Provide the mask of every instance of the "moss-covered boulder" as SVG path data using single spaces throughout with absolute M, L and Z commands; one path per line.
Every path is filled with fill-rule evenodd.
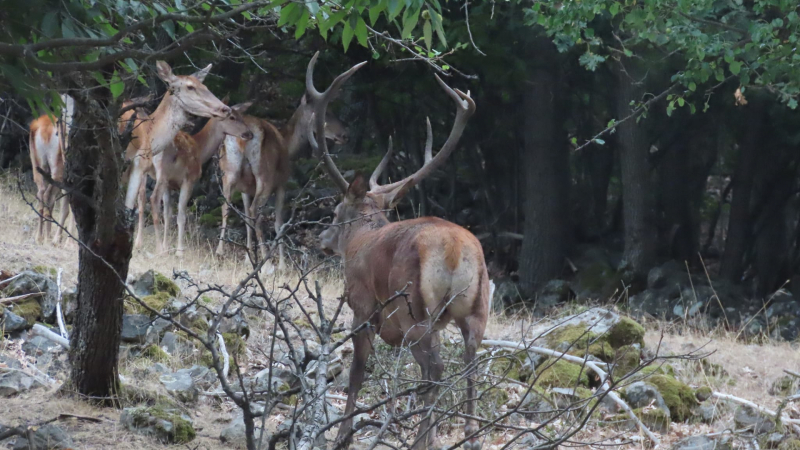
M 120 423 L 128 430 L 154 437 L 163 443 L 178 444 L 184 444 L 193 440 L 196 435 L 190 418 L 182 414 L 179 410 L 171 409 L 157 405 L 152 407 L 125 408 L 120 418 Z
M 522 381 L 526 382 L 532 373 L 531 371 L 522 369 L 523 363 L 521 359 L 521 355 L 506 351 L 502 351 L 494 356 L 491 362 L 490 370 L 492 374 L 499 379 Z
M 154 294 L 141 297 L 142 302 L 150 308 L 148 308 L 140 304 L 131 298 L 126 300 L 124 309 L 127 314 L 141 314 L 146 315 L 152 318 L 156 318 L 156 313 L 152 312 L 151 309 L 159 313 L 164 311 L 174 296 L 168 292 L 162 291 Z
M 695 390 L 695 396 L 698 401 L 703 402 L 709 399 L 713 394 L 712 389 L 708 386 L 702 386 Z
M 663 409 L 657 408 L 640 408 L 633 411 L 639 419 L 651 430 L 663 434 L 669 433 L 670 423 L 670 416 Z
M 551 359 L 541 364 L 537 370 L 537 374 L 535 378 L 535 386 L 544 387 L 551 387 L 572 388 L 580 386 L 588 387 L 590 383 L 590 376 L 586 368 L 579 365 L 561 360 Z
M 166 276 L 153 270 L 149 270 L 140 276 L 133 284 L 133 288 L 134 292 L 137 296 L 142 297 L 153 295 L 163 292 L 167 293 L 172 297 L 178 297 L 181 292 L 177 284 Z
M 167 363 L 170 359 L 170 355 L 167 353 L 156 344 L 152 344 L 144 349 L 141 353 L 140 356 L 144 358 L 148 358 L 154 362 Z
M 607 333 L 608 337 L 607 339 L 609 344 L 614 348 L 618 348 L 629 345 L 638 344 L 642 346 L 644 345 L 644 341 L 645 329 L 639 324 L 633 320 L 627 317 L 620 317 L 616 324 L 611 327 Z
M 12 310 L 15 314 L 25 319 L 28 323 L 31 326 L 42 318 L 42 310 L 41 306 L 37 300 L 33 298 L 29 298 L 18 303 L 16 303 Z
M 627 345 L 619 348 L 615 351 L 614 357 L 612 362 L 611 371 L 612 375 L 616 378 L 620 378 L 630 373 L 640 365 L 641 357 L 641 349 L 632 345 Z
M 677 422 L 683 422 L 691 417 L 693 409 L 698 403 L 693 389 L 684 383 L 669 375 L 653 375 L 646 378 L 647 383 L 654 385 L 662 396 L 670 411 L 672 419 Z

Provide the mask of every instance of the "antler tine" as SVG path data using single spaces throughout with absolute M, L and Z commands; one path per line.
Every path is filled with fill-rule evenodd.
M 432 145 L 432 133 L 428 127 L 428 140 L 426 144 L 425 157 L 426 161 L 424 165 L 412 175 L 404 179 L 387 185 L 371 187 L 371 193 L 384 196 L 386 205 L 391 205 L 402 197 L 407 191 L 426 177 L 444 163 L 455 148 L 462 135 L 468 119 L 475 112 L 475 104 L 468 94 L 464 94 L 462 91 L 450 89 L 439 77 L 435 76 L 438 82 L 445 92 L 453 99 L 457 106 L 457 111 L 455 120 L 447 140 L 435 157 L 428 159 L 429 151 L 427 147 Z
M 306 81 L 306 91 L 308 98 L 312 101 L 318 100 L 322 98 L 322 93 L 316 90 L 314 86 L 313 77 L 314 67 L 319 54 L 318 50 L 311 59 L 307 68 Z
M 314 87 L 313 76 L 314 68 L 320 51 L 317 51 L 310 61 L 307 69 L 306 80 L 306 91 L 310 99 L 315 102 L 320 101 L 331 101 L 336 95 L 340 87 L 359 69 L 367 63 L 366 61 L 356 64 L 347 71 L 337 76 L 331 84 L 325 91 L 321 93 Z
M 324 165 L 324 168 L 338 188 L 345 194 L 349 188 L 349 184 L 341 174 L 327 151 L 322 153 L 322 157 Z M 312 127 L 307 127 L 307 138 L 314 154 L 319 154 L 319 148 L 314 135 L 314 131 Z M 312 113 L 311 121 L 314 121 L 315 117 L 315 113 Z
M 370 191 L 380 187 L 378 180 L 381 174 L 385 169 L 387 167 L 392 155 L 393 151 L 393 143 L 391 135 L 388 141 L 388 149 L 386 153 L 382 159 L 379 164 L 375 169 L 372 174 L 369 181 Z
M 424 164 L 427 165 L 432 159 L 432 148 L 433 140 L 431 124 L 429 118 L 430 117 L 426 117 L 426 131 L 427 135 L 426 140 L 424 156 Z

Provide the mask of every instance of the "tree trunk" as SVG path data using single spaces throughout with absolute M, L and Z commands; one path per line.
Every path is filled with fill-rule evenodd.
M 728 232 L 720 269 L 720 276 L 729 281 L 738 283 L 741 279 L 743 268 L 743 261 L 750 233 L 750 204 L 755 175 L 755 168 L 761 143 L 762 136 L 764 105 L 761 99 L 753 98 L 750 103 L 748 114 L 749 119 L 744 140 L 740 148 L 739 156 L 732 181 L 732 196 Z
M 540 40 L 534 44 L 539 65 L 531 70 L 523 92 L 525 119 L 523 125 L 524 144 L 523 167 L 525 181 L 524 224 L 524 238 L 521 249 L 519 274 L 522 288 L 530 294 L 549 280 L 560 276 L 569 246 L 571 231 L 569 216 L 569 201 L 570 175 L 566 140 L 562 135 L 562 124 L 559 120 L 559 77 L 555 72 L 557 55 L 551 42 Z
M 623 192 L 623 214 L 625 239 L 624 246 L 624 257 L 636 277 L 644 277 L 655 263 L 656 258 L 657 232 L 654 219 L 654 209 L 655 203 L 650 180 L 651 176 L 648 160 L 648 141 L 646 131 L 641 123 L 632 118 L 620 125 L 617 129 L 620 152 L 620 163 Z M 616 108 L 617 121 L 631 114 L 631 102 L 640 102 L 645 89 L 637 67 L 637 63 L 631 60 L 625 60 L 625 70 L 617 69 L 618 84 Z
M 73 386 L 80 394 L 108 400 L 116 394 L 118 385 L 117 363 L 122 321 L 124 283 L 132 250 L 132 231 L 126 218 L 121 196 L 118 160 L 121 150 L 113 120 L 106 109 L 102 107 L 93 99 L 82 96 L 76 102 L 77 109 L 66 164 L 66 182 L 71 191 L 69 200 L 76 222 L 80 241 L 77 298 L 78 307 L 70 348 L 71 375 Z

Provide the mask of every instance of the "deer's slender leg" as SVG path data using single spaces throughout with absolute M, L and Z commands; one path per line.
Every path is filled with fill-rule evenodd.
M 157 182 L 150 199 L 151 201 L 151 211 L 154 227 L 154 233 L 157 247 L 156 250 L 159 253 L 163 251 L 162 240 L 160 239 L 161 235 L 160 222 L 162 194 L 165 187 L 163 181 L 159 180 L 160 177 L 157 177 Z
M 255 216 L 255 230 L 258 248 L 258 253 L 262 260 L 266 258 L 267 252 L 263 230 L 263 208 L 266 204 L 271 194 L 271 187 L 259 180 L 257 182 L 256 192 L 253 198 L 251 208 L 252 209 L 251 218 Z
M 225 201 L 222 203 L 221 208 L 222 219 L 220 236 L 216 251 L 216 255 L 222 255 L 224 251 L 224 245 L 229 209 L 228 204 L 231 202 L 232 186 L 235 180 L 228 178 L 226 173 L 223 177 L 223 184 L 222 188 Z
M 426 409 L 425 415 L 420 423 L 418 433 L 412 449 L 439 449 L 436 433 L 436 418 L 432 411 L 427 411 L 428 408 L 433 406 L 438 396 L 438 385 L 444 369 L 444 364 L 439 353 L 440 342 L 438 332 L 430 330 L 416 344 L 411 346 L 411 350 L 415 359 L 420 366 L 423 380 L 431 382 L 431 385 L 422 397 Z
M 169 228 L 171 223 L 172 217 L 172 207 L 170 194 L 170 190 L 168 186 L 166 186 L 163 191 L 162 197 L 163 209 L 163 223 L 164 231 L 163 229 L 162 247 L 165 251 L 169 251 L 170 248 L 169 243 Z
M 133 159 L 130 171 L 130 176 L 126 193 L 125 206 L 129 209 L 133 209 L 140 186 L 143 182 L 143 178 L 145 175 L 142 169 L 141 156 L 136 155 Z
M 471 316 L 464 319 L 456 320 L 456 324 L 460 328 L 465 345 L 464 360 L 468 371 L 467 376 L 467 391 L 466 414 L 471 417 L 475 417 L 475 404 L 476 400 L 475 385 L 475 369 L 473 366 L 478 345 L 482 340 L 486 321 L 474 316 Z M 467 419 L 465 425 L 465 437 L 469 437 L 479 429 L 477 421 L 473 419 Z M 481 444 L 477 437 L 473 437 L 462 446 L 466 450 L 481 450 Z
M 60 210 L 59 213 L 59 219 L 57 227 L 56 225 L 55 233 L 52 240 L 52 245 L 57 245 L 60 241 L 63 227 L 67 227 L 67 219 L 69 215 L 69 205 L 67 196 L 65 191 L 61 191 L 61 195 L 58 201 Z
M 275 215 L 275 226 L 276 238 L 283 224 L 283 210 L 285 195 L 285 191 L 283 186 L 279 186 L 276 190 Z M 279 253 L 279 270 L 281 271 L 285 270 L 284 247 L 284 239 L 282 238 L 278 241 Z
M 36 181 L 37 191 L 36 199 L 38 203 L 38 214 L 39 212 L 38 227 L 36 240 L 39 244 L 43 241 L 45 205 L 45 196 L 47 187 L 41 175 L 38 174 L 34 168 L 34 177 Z
M 45 235 L 49 238 L 52 232 L 52 224 L 53 210 L 55 206 L 56 195 L 57 189 L 51 184 L 47 183 L 44 194 L 45 202 L 44 214 L 45 222 L 45 228 L 44 235 L 42 238 L 43 240 Z
M 374 333 L 371 329 L 367 328 L 357 334 L 353 339 L 354 351 L 352 364 L 350 368 L 348 392 L 344 415 L 347 416 L 354 412 L 358 395 L 363 383 L 367 360 L 372 351 L 372 342 L 374 338 Z M 352 439 L 350 432 L 352 428 L 352 418 L 345 420 L 340 424 L 335 448 L 344 449 L 348 448 Z M 365 321 L 354 317 L 353 322 L 354 329 Z
M 187 215 L 186 212 L 189 199 L 193 187 L 193 183 L 189 181 L 185 181 L 181 187 L 178 204 L 178 214 L 177 218 L 178 236 L 178 245 L 176 253 L 179 257 L 183 257 L 184 247 L 184 239 L 186 219 Z
M 137 248 L 141 246 L 143 239 L 143 232 L 145 225 L 146 187 L 146 180 L 141 183 L 137 193 L 138 215 L 138 220 L 136 236 L 134 242 L 134 248 Z
M 243 211 L 245 215 L 246 237 L 246 242 L 248 253 L 254 250 L 253 241 L 253 236 L 255 224 L 251 219 L 250 212 L 251 203 L 251 199 L 249 195 L 245 193 L 242 193 Z

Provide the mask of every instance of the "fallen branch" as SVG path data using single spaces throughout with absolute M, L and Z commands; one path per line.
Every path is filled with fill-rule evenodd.
M 17 296 L 0 299 L 0 305 L 14 303 L 28 298 L 41 296 L 45 294 L 41 292 L 34 293 L 30 293 Z
M 487 345 L 513 349 L 525 350 L 544 355 L 557 357 L 565 361 L 585 366 L 597 374 L 601 381 L 601 386 L 598 390 L 598 393 L 605 392 L 608 397 L 628 414 L 628 415 L 637 425 L 642 432 L 650 439 L 654 446 L 658 446 L 660 441 L 635 414 L 630 406 L 615 393 L 610 388 L 607 373 L 599 367 L 597 362 L 545 348 L 526 345 L 521 342 L 517 342 L 498 340 L 482 340 L 483 344 Z
M 19 273 L 21 274 L 18 274 L 9 278 L 0 281 L 0 285 L 7 284 L 18 278 L 19 278 L 25 274 L 23 273 Z
M 795 372 L 787 369 L 783 369 L 784 373 L 797 378 L 800 378 L 800 373 Z
M 61 337 L 68 339 L 68 334 L 65 326 L 64 321 L 61 304 L 62 300 L 62 292 L 61 285 L 62 275 L 63 269 L 58 267 L 57 278 L 57 291 L 56 314 L 57 321 Z
M 42 325 L 40 324 L 35 324 L 31 331 L 32 334 L 41 336 L 54 342 L 60 345 L 65 349 L 69 350 L 69 340 L 51 331 Z
M 748 400 L 719 392 L 713 392 L 712 397 L 718 398 L 751 407 L 752 408 L 767 415 L 772 416 L 784 423 L 796 425 L 800 424 L 800 419 L 793 419 L 781 415 L 779 418 L 777 412 L 766 408 Z M 789 398 L 796 397 L 797 396 L 793 396 Z
M 227 379 L 229 373 L 230 363 L 230 359 L 229 354 L 227 351 L 223 336 L 221 333 L 217 333 L 218 342 L 220 351 L 223 357 L 223 376 Z

